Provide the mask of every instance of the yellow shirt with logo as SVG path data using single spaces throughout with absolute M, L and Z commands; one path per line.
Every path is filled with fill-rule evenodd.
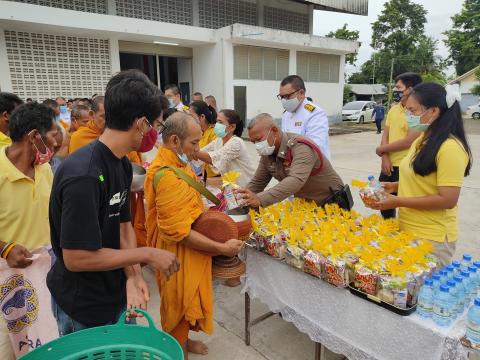
M 464 179 L 464 174 L 469 158 L 467 153 L 460 142 L 453 138 L 447 139 L 441 146 L 436 157 L 437 171 L 426 176 L 422 176 L 415 173 L 411 164 L 417 150 L 424 136 L 420 136 L 412 145 L 406 157 L 402 160 L 399 170 L 399 180 L 398 197 L 419 197 L 438 194 L 438 187 L 446 186 L 461 187 Z M 413 233 L 419 238 L 442 242 L 447 238 L 450 243 L 458 239 L 457 206 L 451 209 L 425 210 L 406 208 L 400 208 L 399 213 L 400 229 Z
M 9 136 L 0 131 L 0 148 L 11 144 L 12 142 Z
M 18 169 L 7 157 L 5 152 L 7 147 L 3 146 L 0 151 L 0 241 L 5 242 L 13 241 L 31 251 L 50 243 L 49 206 L 49 199 L 53 180 L 53 176 L 49 163 L 41 165 L 35 167 L 35 179 L 29 178 Z
M 404 139 L 407 135 L 408 131 L 408 125 L 407 120 L 405 116 L 405 107 L 400 103 L 391 107 L 387 115 L 385 125 L 389 127 L 388 144 Z M 392 165 L 398 167 L 403 158 L 408 154 L 409 149 L 399 150 L 401 151 L 390 152 L 389 155 Z

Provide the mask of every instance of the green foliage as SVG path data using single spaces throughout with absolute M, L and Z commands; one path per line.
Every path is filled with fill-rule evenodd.
M 448 37 L 444 41 L 451 51 L 451 60 L 455 67 L 458 75 L 464 74 L 480 63 L 480 0 L 465 0 L 461 12 L 452 17 L 453 25 L 452 29 L 444 33 Z
M 345 104 L 351 101 L 352 101 L 352 89 L 350 85 L 349 84 L 345 84 L 344 86 L 343 97 L 343 104 Z
M 480 84 L 478 84 L 474 86 L 471 91 L 474 95 L 480 96 Z M 478 66 L 475 72 L 476 79 L 480 81 L 480 66 Z
M 354 41 L 358 41 L 359 35 L 359 31 L 352 30 L 348 30 L 346 22 L 341 29 L 340 28 L 333 32 L 333 31 L 327 34 L 326 37 L 341 39 Z M 352 64 L 352 65 L 356 62 L 357 58 L 357 54 L 356 53 L 352 53 L 345 56 L 346 63 Z

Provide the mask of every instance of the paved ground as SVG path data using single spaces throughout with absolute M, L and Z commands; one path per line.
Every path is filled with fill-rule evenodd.
M 252 360 L 260 359 L 283 360 L 309 360 L 314 358 L 314 346 L 312 342 L 292 325 L 275 316 L 254 327 L 252 331 L 252 345 L 248 348 L 243 341 L 244 315 L 244 301 L 239 288 L 229 289 L 216 281 L 215 286 L 215 318 L 216 324 L 215 333 L 211 336 L 199 334 L 193 337 L 206 341 L 210 348 L 210 354 L 206 356 L 191 356 L 190 359 L 205 359 Z M 467 121 L 467 126 L 474 159 L 474 165 L 471 175 L 465 179 L 465 183 L 462 189 L 459 205 L 459 216 L 460 236 L 457 247 L 457 256 L 467 251 L 480 259 L 480 216 L 477 202 L 480 198 L 480 122 Z M 374 132 L 364 132 L 336 136 L 331 137 L 332 161 L 335 168 L 346 183 L 350 183 L 353 178 L 360 178 L 364 179 L 370 174 L 379 174 L 380 162 L 374 151 L 381 138 Z M 150 284 L 153 296 L 149 306 L 150 313 L 155 316 L 157 324 L 159 320 L 158 310 L 159 306 L 158 291 L 151 271 L 146 268 L 145 273 Z M 252 318 L 266 311 L 266 305 L 254 300 L 252 304 Z M 358 196 L 357 191 L 353 191 L 357 210 L 365 215 L 372 212 L 363 206 Z M 252 145 L 248 143 L 249 149 L 257 162 L 258 160 Z

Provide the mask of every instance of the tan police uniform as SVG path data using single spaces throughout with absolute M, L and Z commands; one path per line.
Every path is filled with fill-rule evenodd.
M 314 201 L 321 206 L 329 196 L 343 188 L 343 181 L 335 171 L 326 157 L 323 157 L 323 168 L 319 174 L 311 176 L 312 170 L 316 169 L 320 166 L 320 161 L 317 153 L 309 146 L 295 141 L 302 136 L 291 133 L 282 133 L 281 143 L 278 154 L 269 156 L 261 156 L 259 165 L 254 176 L 247 186 L 248 189 L 257 194 L 263 207 L 282 201 L 292 195 Z M 272 177 L 278 180 L 278 184 L 267 190 L 265 189 Z M 291 148 L 292 159 L 291 164 L 287 164 L 286 158 L 288 149 Z

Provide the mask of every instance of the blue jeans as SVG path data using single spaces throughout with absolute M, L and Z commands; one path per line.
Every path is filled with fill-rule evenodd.
M 82 330 L 93 327 L 85 325 L 73 319 L 63 311 L 63 310 L 55 301 L 52 296 L 52 308 L 53 314 L 57 322 L 58 329 L 60 337 Z M 115 320 L 103 325 L 112 325 L 116 323 L 125 310 L 125 307 L 120 313 Z M 125 322 L 131 324 L 136 324 L 136 318 L 129 319 Z

